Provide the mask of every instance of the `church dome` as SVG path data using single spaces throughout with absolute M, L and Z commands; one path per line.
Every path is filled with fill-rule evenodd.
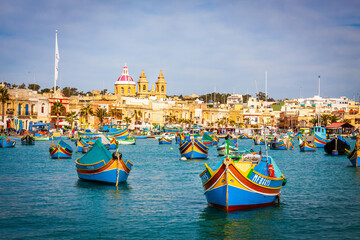
M 130 85 L 128 84 L 136 85 L 136 84 L 133 79 L 128 73 L 128 69 L 126 65 L 123 68 L 122 74 L 117 80 L 115 83 L 115 85 L 120 85 L 124 84 L 125 85 Z

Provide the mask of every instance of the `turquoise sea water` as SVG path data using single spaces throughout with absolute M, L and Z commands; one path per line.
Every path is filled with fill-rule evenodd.
M 118 187 L 82 181 L 77 178 L 74 160 L 82 154 L 75 153 L 72 159 L 58 160 L 50 159 L 48 148 L 51 142 L 36 142 L 36 146 L 21 146 L 19 139 L 14 149 L 0 149 L 0 238 L 7 239 L 55 239 L 235 239 L 360 239 L 360 170 L 349 166 L 351 162 L 344 156 L 331 157 L 325 154 L 323 148 L 314 153 L 301 153 L 298 147 L 291 151 L 270 150 L 268 154 L 273 157 L 288 180 L 286 186 L 282 188 L 281 205 L 267 208 L 227 213 L 207 206 L 199 175 L 204 169 L 204 162 L 213 168 L 219 160 L 215 147 L 210 147 L 208 160 L 181 161 L 177 145 L 159 145 L 156 139 L 137 140 L 137 145 L 119 147 L 125 159 L 129 159 L 134 165 L 127 182 Z M 252 140 L 240 140 L 240 149 L 252 146 Z M 75 147 L 73 142 L 68 141 L 70 145 Z

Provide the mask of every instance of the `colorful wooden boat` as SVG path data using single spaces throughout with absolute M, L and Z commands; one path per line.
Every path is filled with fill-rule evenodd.
M 171 138 L 161 137 L 163 138 L 159 139 L 159 144 L 172 144 L 172 139 Z
M 16 143 L 16 141 L 8 136 L 0 136 L 0 148 L 10 148 L 15 147 Z
M 247 135 L 248 134 L 241 133 L 240 134 L 238 138 L 241 139 L 250 139 L 252 138 Z
M 179 150 L 180 150 L 181 157 L 185 157 L 187 159 L 206 159 L 208 155 L 208 147 L 202 143 L 203 142 L 197 139 L 193 139 L 191 140 L 183 140 L 180 144 Z
M 205 163 L 205 170 L 200 174 L 206 198 L 209 205 L 223 209 L 227 212 L 231 211 L 270 206 L 279 201 L 281 187 L 286 184 L 286 179 L 277 166 L 275 162 L 272 158 L 253 153 L 244 155 L 237 157 L 227 156 L 222 159 L 213 170 Z
M 203 144 L 207 146 L 211 146 L 215 145 L 214 142 L 214 141 L 213 137 L 206 133 L 204 133 L 202 137 L 202 142 L 205 143 Z
M 218 154 L 219 156 L 223 156 L 227 155 L 227 144 L 226 142 L 221 145 L 217 147 Z M 238 149 L 235 144 L 234 144 L 232 140 L 231 142 L 229 139 L 229 154 L 233 154 L 234 152 L 238 151 Z
M 119 145 L 132 145 L 136 144 L 136 139 L 130 136 L 125 137 L 127 138 L 121 139 L 116 139 Z
M 136 139 L 147 139 L 147 136 L 145 135 L 134 135 L 133 137 Z
M 62 135 L 58 132 L 52 132 L 54 133 L 50 133 L 49 136 L 49 140 L 61 140 L 70 139 L 67 137 L 60 136 Z
M 67 159 L 72 157 L 73 151 L 71 147 L 65 142 L 62 139 L 57 145 L 55 144 L 51 144 L 49 148 L 50 154 L 52 159 Z
M 312 133 L 312 134 L 314 137 L 314 141 L 318 149 L 319 148 L 323 148 L 330 140 L 329 141 L 326 137 L 326 129 L 323 127 L 314 127 Z
M 92 147 L 95 143 L 98 138 L 99 137 L 89 138 L 80 137 L 76 143 L 77 148 L 77 152 L 83 152 L 83 148 L 85 147 L 92 148 Z
M 263 137 L 259 136 L 257 136 L 253 138 L 254 144 L 257 145 L 265 145 L 265 141 Z
M 347 151 L 347 156 L 350 161 L 352 165 L 353 166 L 358 168 L 359 166 L 360 168 L 360 149 L 359 151 L 356 147 L 350 152 L 349 150 L 345 150 Z
M 174 133 L 179 132 L 179 129 L 175 127 L 164 127 L 164 132 L 169 132 Z
M 122 139 L 126 139 L 129 135 L 129 133 L 128 128 L 123 128 L 125 129 L 119 129 L 119 130 L 107 133 L 106 134 L 107 137 L 114 138 L 117 140 Z
M 218 145 L 219 141 L 219 139 L 217 135 L 215 134 L 209 134 L 213 139 L 213 145 Z
M 350 147 L 351 147 L 349 143 L 342 137 L 339 135 L 340 136 L 336 136 L 324 146 L 324 149 L 327 154 L 335 156 L 340 155 L 345 155 L 348 150 L 349 152 Z
M 28 135 L 23 136 L 21 139 L 22 146 L 23 145 L 34 145 L 35 143 L 35 139 L 34 137 L 27 134 Z
M 81 179 L 91 181 L 96 181 L 108 183 L 115 184 L 126 181 L 131 170 L 133 165 L 130 161 L 124 161 L 121 153 L 116 151 L 112 155 L 101 142 L 100 140 L 97 140 L 91 150 L 81 158 L 80 158 L 75 161 L 78 177 Z
M 269 143 L 269 145 L 270 149 L 275 150 L 290 150 L 294 149 L 294 143 L 292 138 L 273 138 Z
M 299 140 L 300 141 L 299 144 L 300 151 L 304 152 L 309 151 L 316 151 L 316 144 L 313 143 L 309 140 L 308 142 L 305 135 L 302 139 L 301 137 L 301 141 Z
M 118 145 L 118 144 L 115 138 L 112 138 L 110 141 L 110 143 L 108 147 L 106 148 L 109 150 L 113 150 L 117 149 Z

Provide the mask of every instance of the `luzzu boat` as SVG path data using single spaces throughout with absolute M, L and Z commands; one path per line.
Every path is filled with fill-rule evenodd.
M 159 139 L 159 144 L 172 144 L 172 139 L 171 138 L 163 137 Z
M 88 153 L 75 161 L 78 177 L 83 180 L 104 182 L 108 183 L 115 184 L 126 181 L 131 170 L 133 165 L 130 161 L 124 161 L 122 158 L 122 154 L 118 152 L 111 154 L 101 142 L 100 140 L 97 140 L 94 145 Z
M 3 148 L 10 148 L 15 147 L 16 143 L 17 142 L 13 139 L 7 136 L 0 136 L 0 147 Z
M 202 137 L 202 142 L 205 143 L 203 144 L 207 146 L 211 146 L 215 145 L 214 142 L 214 141 L 213 137 L 206 133 L 204 133 Z
M 308 136 L 304 135 L 304 136 L 299 137 L 299 145 L 300 151 L 304 152 L 309 151 L 316 151 L 316 144 L 314 142 L 314 137 L 312 136 Z
M 136 144 L 136 139 L 130 136 L 125 137 L 127 138 L 121 139 L 116 139 L 119 145 L 132 145 Z
M 204 190 L 205 195 L 209 205 L 224 209 L 226 212 L 231 211 L 270 206 L 280 200 L 280 191 L 282 186 L 286 184 L 286 179 L 277 166 L 275 162 L 272 158 L 253 153 L 244 155 L 237 157 L 227 156 L 222 159 L 213 170 L 205 163 L 205 169 L 200 175 Z
M 294 149 L 294 143 L 292 138 L 275 138 L 269 142 L 269 145 L 270 149 L 275 150 L 290 150 Z
M 247 135 L 248 134 L 241 133 L 240 134 L 238 138 L 241 139 L 249 139 L 252 138 Z
M 329 142 L 331 141 L 326 138 L 326 129 L 323 127 L 314 127 L 313 130 L 312 134 L 314 137 L 314 141 L 317 147 L 318 148 L 322 148 Z
M 86 138 L 80 137 L 76 143 L 77 147 L 77 152 L 82 152 L 84 147 L 92 148 L 92 147 L 95 143 L 98 138 L 97 137 L 91 138 Z
M 208 155 L 208 148 L 207 146 L 203 144 L 203 142 L 197 139 L 193 139 L 191 140 L 181 140 L 180 146 L 179 148 L 181 156 L 181 157 L 185 157 L 187 159 L 206 159 Z
M 52 144 L 50 145 L 49 149 L 51 157 L 51 158 L 56 159 L 67 159 L 72 157 L 73 151 L 71 147 L 66 143 L 62 140 L 57 144 L 58 145 Z
M 265 141 L 263 137 L 259 136 L 257 136 L 253 138 L 254 144 L 257 145 L 265 145 Z
M 123 128 L 125 129 L 119 129 L 119 130 L 107 133 L 106 134 L 107 137 L 113 137 L 117 140 L 122 139 L 126 139 L 129 135 L 129 133 L 128 128 Z
M 360 150 L 355 147 L 354 148 L 351 152 L 348 150 L 346 150 L 348 155 L 349 156 L 347 156 L 350 161 L 352 165 L 353 166 L 358 168 L 359 166 L 360 168 Z
M 67 137 L 60 136 L 62 135 L 58 132 L 53 132 L 55 133 L 50 133 L 49 138 L 49 140 L 55 140 L 70 139 Z
M 21 139 L 22 146 L 23 145 L 34 145 L 35 143 L 35 139 L 34 137 L 27 134 L 28 135 L 23 136 Z
M 218 154 L 219 156 L 223 156 L 227 155 L 227 144 L 226 142 L 221 145 L 217 147 Z M 238 149 L 234 143 L 232 142 L 234 141 L 229 141 L 229 154 L 231 154 L 237 151 L 238 151 Z
M 108 147 L 107 148 L 108 150 L 112 150 L 117 149 L 118 145 L 118 144 L 115 138 L 112 138 L 110 141 L 110 143 Z

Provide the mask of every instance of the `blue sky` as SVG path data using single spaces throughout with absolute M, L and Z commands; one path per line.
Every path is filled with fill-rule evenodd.
M 312 97 L 318 92 L 318 75 L 321 75 L 321 95 L 332 97 L 346 96 L 352 98 L 354 94 L 360 93 L 360 1 L 195 1 L 74 1 L 70 0 L 52 1 L 31 1 L 3 0 L 0 3 L 0 80 L 17 84 L 35 82 L 45 88 L 53 87 L 54 67 L 55 30 L 59 29 L 58 38 L 60 57 L 60 87 L 75 87 L 83 91 L 107 89 L 114 93 L 114 83 L 121 74 L 122 68 L 126 62 L 131 76 L 137 81 L 143 68 L 150 84 L 155 83 L 161 68 L 168 84 L 167 88 L 168 94 L 202 94 L 215 91 L 222 93 L 254 94 L 256 90 L 255 79 L 260 92 L 265 90 L 265 72 L 268 72 L 268 95 L 276 99 L 285 98 Z

